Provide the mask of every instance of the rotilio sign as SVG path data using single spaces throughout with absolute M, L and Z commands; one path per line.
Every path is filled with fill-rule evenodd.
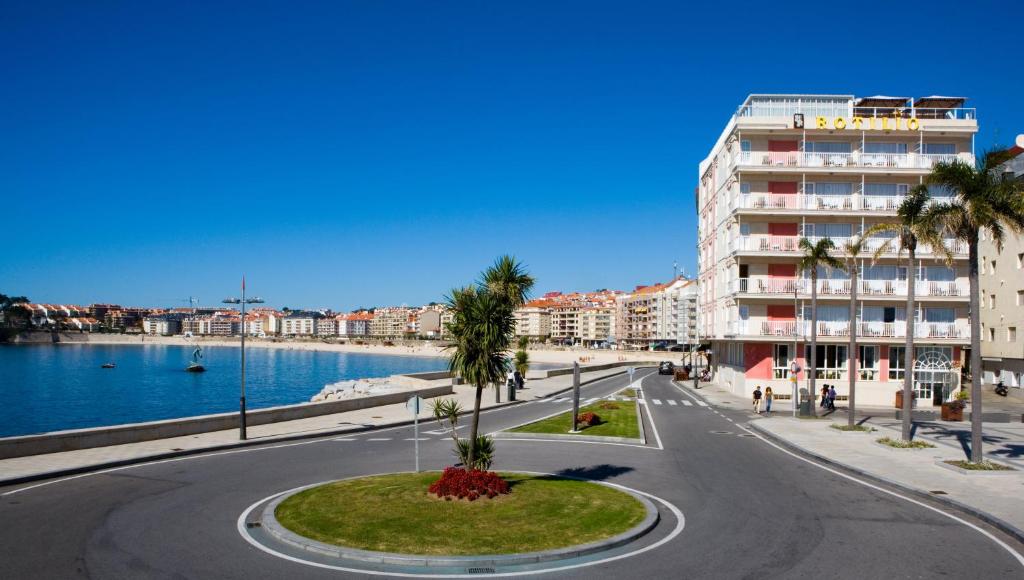
M 920 127 L 919 119 L 913 117 L 905 118 L 897 115 L 892 117 L 852 117 L 848 123 L 845 117 L 836 117 L 832 119 L 822 116 L 816 116 L 816 129 L 830 129 L 843 130 L 849 128 L 857 130 L 865 129 L 874 130 L 900 130 L 917 131 Z

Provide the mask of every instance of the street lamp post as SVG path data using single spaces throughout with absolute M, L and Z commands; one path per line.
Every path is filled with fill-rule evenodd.
M 226 304 L 240 304 L 241 308 L 240 328 L 241 332 L 241 357 L 240 390 L 240 440 L 247 440 L 246 427 L 246 402 L 245 379 L 245 336 L 246 332 L 245 323 L 245 310 L 246 304 L 264 303 L 264 300 L 258 297 L 246 298 L 245 293 L 245 281 L 243 276 L 241 288 L 241 298 L 227 298 L 222 301 Z

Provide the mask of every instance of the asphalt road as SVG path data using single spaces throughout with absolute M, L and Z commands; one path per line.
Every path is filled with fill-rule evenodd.
M 666 378 L 651 374 L 643 379 L 645 406 L 659 437 L 649 423 L 647 448 L 565 442 L 499 441 L 495 469 L 584 474 L 651 493 L 676 505 L 685 515 L 685 530 L 668 543 L 640 555 L 609 563 L 544 575 L 549 578 L 875 578 L 1024 578 L 1024 568 L 1008 551 L 978 531 L 927 508 L 861 484 L 788 454 L 749 433 L 740 426 L 751 417 L 741 410 L 716 410 L 683 392 Z M 240 449 L 128 467 L 108 472 L 0 489 L 0 578 L 334 578 L 363 576 L 311 567 L 265 554 L 242 540 L 235 523 L 246 507 L 274 493 L 312 483 L 346 477 L 413 469 L 411 426 L 354 435 Z M 568 408 L 568 403 L 533 402 L 483 414 L 483 432 L 505 428 Z M 421 459 L 424 469 L 439 469 L 452 462 L 450 441 L 429 421 L 421 423 Z M 620 375 L 583 387 L 585 398 L 607 396 L 626 385 L 626 377 Z M 1023 552 L 1022 546 L 962 514 L 956 514 Z

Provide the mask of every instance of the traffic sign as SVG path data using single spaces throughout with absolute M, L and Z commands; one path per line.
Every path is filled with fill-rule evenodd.
M 421 414 L 422 404 L 424 399 L 416 395 L 414 395 L 407 400 L 406 406 L 409 411 L 416 415 Z

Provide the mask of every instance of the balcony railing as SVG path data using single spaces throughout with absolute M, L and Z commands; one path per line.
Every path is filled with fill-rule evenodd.
M 798 329 L 800 338 L 805 339 L 810 338 L 811 321 L 747 321 L 732 321 L 729 325 L 730 334 L 736 336 L 782 337 L 792 338 Z M 937 322 L 917 321 L 914 328 L 915 338 L 928 339 L 970 339 L 970 328 L 967 324 L 955 322 Z M 896 322 L 862 321 L 857 324 L 858 336 L 865 338 L 905 338 L 907 329 L 906 321 Z M 849 321 L 817 321 L 817 337 L 849 337 L 850 327 Z
M 939 162 L 949 162 L 958 159 L 973 165 L 974 159 L 971 153 L 949 154 L 892 153 L 867 153 L 859 151 L 830 153 L 807 152 L 799 151 L 783 152 L 743 151 L 734 157 L 734 166 L 751 167 L 834 168 L 876 168 L 899 169 L 929 169 Z
M 810 280 L 801 278 L 740 278 L 729 281 L 729 289 L 731 293 L 773 296 L 774 295 L 793 295 L 794 291 L 803 296 L 809 294 Z M 915 295 L 922 297 L 964 297 L 968 295 L 968 288 L 966 284 L 956 281 L 937 281 L 917 280 L 915 284 Z M 907 280 L 858 280 L 858 294 L 862 297 L 882 296 L 907 297 Z M 823 297 L 834 296 L 849 296 L 852 284 L 850 280 L 839 280 L 823 279 L 818 281 L 818 294 Z
M 741 194 L 733 198 L 731 209 L 763 210 L 768 213 L 787 210 L 822 211 L 829 212 L 842 211 L 896 212 L 906 197 L 901 195 L 883 196 L 862 195 L 858 193 L 851 195 L 780 194 L 754 193 Z M 949 198 L 931 198 L 930 203 L 948 202 Z

